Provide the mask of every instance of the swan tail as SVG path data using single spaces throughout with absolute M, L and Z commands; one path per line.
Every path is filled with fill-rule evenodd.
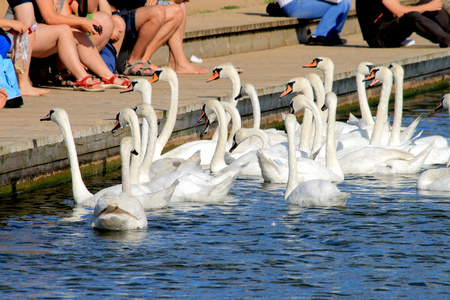
M 410 141 L 413 135 L 416 130 L 417 126 L 421 119 L 421 116 L 419 116 L 402 132 L 400 136 L 401 144 L 403 144 Z
M 179 179 L 177 179 L 167 188 L 165 188 L 153 193 L 151 193 L 150 197 L 145 198 L 145 203 L 142 203 L 145 210 L 146 209 L 159 209 L 168 207 L 169 204 L 176 187 L 177 187 L 179 183 Z
M 280 174 L 279 170 L 277 166 L 270 158 L 266 157 L 262 151 L 258 150 L 256 154 L 257 154 L 258 162 L 260 166 L 263 179 L 267 182 L 274 182 L 273 177 L 276 176 L 280 176 Z

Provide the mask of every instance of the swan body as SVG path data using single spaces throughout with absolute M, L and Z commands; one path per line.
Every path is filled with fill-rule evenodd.
M 286 117 L 285 125 L 288 136 L 289 158 L 289 177 L 285 194 L 285 203 L 289 205 L 295 205 L 305 207 L 319 207 L 344 206 L 350 194 L 340 192 L 338 188 L 332 183 L 326 180 L 310 180 L 299 184 L 297 177 L 295 141 L 294 136 L 295 133 L 294 128 L 296 120 L 296 116 L 291 114 Z
M 417 184 L 417 190 L 441 191 L 450 192 L 450 160 L 449 160 L 446 168 L 442 168 L 430 169 L 422 172 L 418 179 Z
M 124 137 L 121 142 L 120 149 L 122 161 L 122 193 L 106 193 L 101 196 L 96 203 L 91 226 L 96 229 L 103 230 L 128 230 L 143 229 L 147 227 L 147 220 L 144 209 L 138 198 L 130 193 L 131 188 L 131 184 L 129 180 L 130 165 L 130 157 L 133 150 L 133 141 L 131 137 Z
M 289 161 L 285 155 L 280 155 L 280 150 L 274 150 L 270 149 L 262 149 L 258 150 L 257 155 L 260 165 L 263 177 L 266 182 L 277 183 L 287 183 L 289 176 Z M 342 171 L 336 173 L 316 161 L 296 155 L 297 159 L 297 179 L 302 182 L 314 179 L 324 179 L 332 181 L 342 181 L 344 178 Z M 309 98 L 301 94 L 296 96 L 292 99 L 291 106 L 295 107 L 293 111 L 305 108 L 311 110 L 314 116 L 314 120 L 316 125 L 316 136 L 322 137 L 321 129 L 322 123 L 317 107 Z M 331 145 L 335 143 L 334 138 L 333 122 L 327 135 L 327 140 L 330 146 L 327 149 L 327 158 L 330 154 L 328 164 L 335 166 L 337 171 L 338 162 L 332 162 L 333 159 L 336 160 L 336 154 L 332 155 L 332 151 L 336 152 L 336 148 Z M 295 136 L 294 141 L 295 144 Z

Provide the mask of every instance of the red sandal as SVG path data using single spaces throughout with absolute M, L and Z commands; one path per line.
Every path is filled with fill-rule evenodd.
M 127 88 L 130 84 L 129 80 L 127 78 L 123 78 L 123 82 L 122 84 L 118 84 L 114 83 L 116 78 L 118 78 L 118 74 L 114 74 L 111 78 L 107 79 L 108 78 L 102 78 L 101 81 L 102 81 L 101 86 L 102 86 L 106 88 L 113 88 L 120 89 Z
M 79 91 L 101 92 L 105 92 L 105 88 L 98 83 L 95 83 L 91 84 L 87 83 L 87 80 L 91 79 L 92 81 L 92 77 L 89 75 L 88 75 L 80 81 L 76 80 L 76 83 L 74 87 L 73 86 L 74 90 Z

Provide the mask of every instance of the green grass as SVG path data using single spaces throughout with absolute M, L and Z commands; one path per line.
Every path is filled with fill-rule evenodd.
M 222 8 L 220 9 L 222 10 L 226 10 L 237 9 L 241 8 L 239 6 L 231 5 L 230 6 L 226 6 Z

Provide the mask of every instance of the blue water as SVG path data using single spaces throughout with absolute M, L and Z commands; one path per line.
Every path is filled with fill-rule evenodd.
M 290 208 L 284 204 L 284 185 L 268 185 L 259 180 L 237 180 L 224 204 L 206 205 L 177 204 L 163 210 L 147 212 L 149 228 L 145 231 L 101 233 L 90 229 L 91 209 L 74 208 L 69 184 L 28 194 L 19 195 L 17 199 L 2 200 L 0 204 L 0 295 L 2 299 L 33 298 L 179 298 L 184 299 L 315 298 L 379 299 L 396 298 L 421 299 L 450 299 L 450 216 L 450 193 L 418 193 L 415 187 L 419 174 L 401 176 L 349 176 L 339 186 L 340 190 L 352 193 L 344 209 L 317 209 Z M 440 97 L 444 91 L 419 96 L 408 102 L 404 119 L 407 126 L 418 114 L 424 115 L 419 125 L 424 136 L 437 133 L 450 138 L 450 118 L 446 111 L 433 115 L 428 114 Z M 120 182 L 120 171 L 107 175 L 85 179 L 88 189 L 95 192 L 105 186 Z

